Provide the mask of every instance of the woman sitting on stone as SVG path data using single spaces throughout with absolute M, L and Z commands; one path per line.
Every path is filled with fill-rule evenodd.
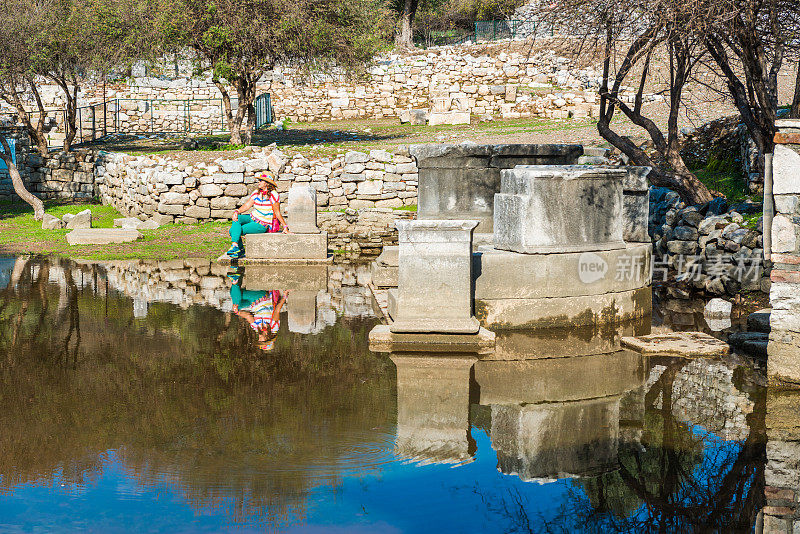
M 278 232 L 282 226 L 284 234 L 290 232 L 283 216 L 280 211 L 279 198 L 277 191 L 277 185 L 271 172 L 265 172 L 258 176 L 258 188 L 241 207 L 233 211 L 233 222 L 230 229 L 230 235 L 232 244 L 226 255 L 234 259 L 243 256 L 242 235 Z M 249 215 L 242 212 L 252 209 Z

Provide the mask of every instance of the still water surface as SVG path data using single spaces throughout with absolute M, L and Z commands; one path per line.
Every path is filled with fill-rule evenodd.
M 243 280 L 205 262 L 124 262 L 102 265 L 40 260 L 0 259 L 0 531 L 191 532 L 201 531 L 408 532 L 560 532 L 750 531 L 763 504 L 766 432 L 763 375 L 750 361 L 643 358 L 616 348 L 621 331 L 499 335 L 498 353 L 489 358 L 472 355 L 376 354 L 368 351 L 367 334 L 377 320 L 366 286 L 369 271 L 363 266 L 330 266 L 317 287 L 286 275 L 284 287 L 253 289 L 256 279 L 279 285 L 282 275 L 244 273 Z M 275 339 L 259 338 L 244 311 L 253 300 L 274 313 Z

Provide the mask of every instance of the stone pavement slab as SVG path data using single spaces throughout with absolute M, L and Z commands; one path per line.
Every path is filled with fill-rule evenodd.
M 730 354 L 730 348 L 728 344 L 707 334 L 699 332 L 673 332 L 675 333 L 656 334 L 637 337 L 625 337 L 621 339 L 621 346 L 646 355 L 657 355 L 691 357 L 711 357 L 724 356 Z
M 123 229 L 119 228 L 109 229 L 106 228 L 102 229 L 75 229 L 66 236 L 69 245 L 100 245 L 118 243 L 132 242 L 141 238 L 142 234 L 136 230 L 132 229 Z

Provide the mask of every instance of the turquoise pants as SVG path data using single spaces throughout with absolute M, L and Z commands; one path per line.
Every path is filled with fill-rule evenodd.
M 233 284 L 230 290 L 230 294 L 233 304 L 238 306 L 241 308 L 247 307 L 265 296 L 267 292 L 262 290 L 263 291 L 244 290 L 237 284 Z
M 242 235 L 266 233 L 267 231 L 266 227 L 255 221 L 247 214 L 239 214 L 237 220 L 233 221 L 230 229 L 231 243 L 237 243 L 241 248 L 243 244 L 241 239 Z

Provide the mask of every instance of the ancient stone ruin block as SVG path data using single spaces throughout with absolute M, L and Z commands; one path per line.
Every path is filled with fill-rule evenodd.
M 278 260 L 325 260 L 327 256 L 327 233 L 322 232 L 317 234 L 287 234 L 279 233 L 253 234 L 244 236 L 245 253 L 248 260 L 254 259 L 271 261 Z
M 399 277 L 397 307 L 397 316 L 390 328 L 393 333 L 413 332 L 421 333 L 476 334 L 479 329 L 479 322 L 472 316 L 471 275 L 472 234 L 478 221 L 458 220 L 417 220 L 413 221 L 397 221 L 396 225 L 399 231 Z
M 317 225 L 317 209 L 316 190 L 312 187 L 308 185 L 294 185 L 289 189 L 287 215 L 287 221 L 291 232 L 298 234 L 313 234 L 321 232 Z
M 529 254 L 540 253 L 584 252 L 625 248 L 623 233 L 623 180 L 627 174 L 624 169 L 571 166 L 519 166 L 512 170 L 503 170 L 501 177 L 501 192 L 495 196 L 494 223 L 494 244 L 497 249 Z

